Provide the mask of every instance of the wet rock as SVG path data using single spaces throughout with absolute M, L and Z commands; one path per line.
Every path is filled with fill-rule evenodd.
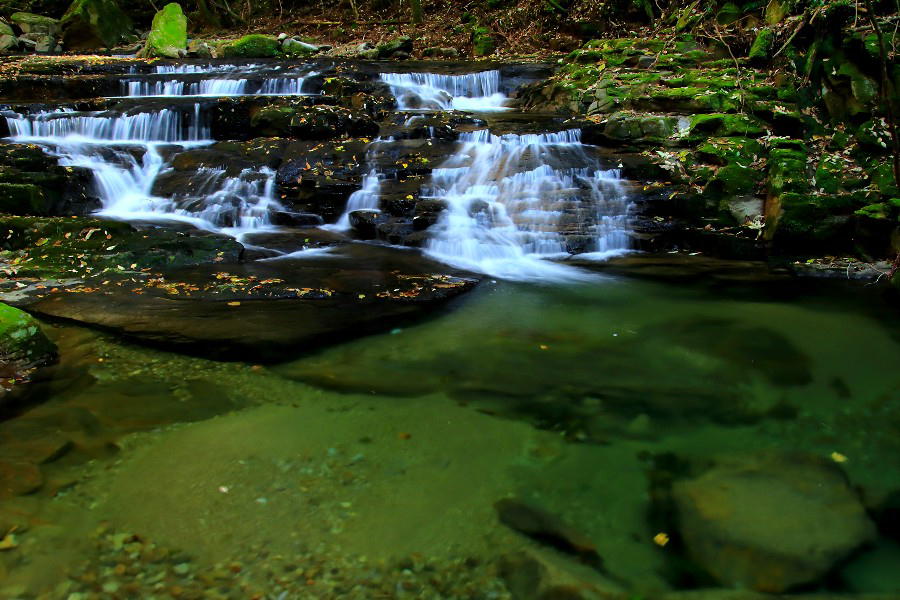
M 508 498 L 499 501 L 494 505 L 501 523 L 541 543 L 547 544 L 560 551 L 574 556 L 583 562 L 596 568 L 602 568 L 602 561 L 593 542 L 584 534 L 547 511 L 514 498 Z
M 380 210 L 356 210 L 349 213 L 349 219 L 351 227 L 356 235 L 363 239 L 372 239 L 376 237 L 377 229 L 378 225 L 385 220 Z
M 0 498 L 7 498 L 32 493 L 41 488 L 44 482 L 43 476 L 39 467 L 33 463 L 20 460 L 0 458 Z
M 57 347 L 46 337 L 37 321 L 25 312 L 4 304 L 0 304 L 0 380 L 5 379 L 10 381 L 25 380 L 36 368 L 53 363 L 57 357 Z M 4 388 L 12 386 L 0 385 L 0 401 L 4 400 Z
M 62 39 L 67 49 L 72 50 L 87 50 L 102 47 L 110 48 L 120 43 L 132 32 L 133 24 L 129 16 L 121 10 L 114 0 L 75 0 L 70 6 L 60 21 L 62 32 Z
M 151 30 L 140 56 L 147 57 L 181 58 L 186 54 L 187 40 L 187 20 L 180 5 L 174 2 L 168 4 L 154 16 Z
M 272 214 L 272 224 L 291 227 L 313 227 L 324 224 L 321 216 L 310 213 L 303 213 L 287 211 L 277 211 Z
M 316 257 L 311 260 L 291 259 L 228 265 L 210 265 L 167 271 L 151 285 L 141 286 L 136 294 L 132 285 L 85 290 L 81 293 L 52 292 L 20 300 L 34 313 L 63 318 L 109 330 L 128 338 L 201 355 L 227 359 L 244 359 L 251 354 L 256 361 L 280 361 L 315 347 L 390 328 L 429 311 L 475 286 L 477 280 L 410 252 L 364 245 L 343 246 L 339 253 Z
M 816 583 L 834 566 L 875 536 L 875 530 L 856 494 L 848 485 L 843 473 L 834 465 L 812 456 L 772 456 L 724 461 L 698 477 L 674 483 L 672 494 L 678 514 L 680 532 L 688 554 L 723 585 L 748 587 L 759 591 L 779 593 L 801 585 Z
M 422 231 L 433 225 L 439 220 L 440 216 L 447 208 L 447 201 L 438 199 L 426 199 L 417 201 L 415 208 L 415 214 L 412 222 L 414 228 L 418 231 Z
M 504 556 L 499 560 L 499 573 L 506 583 L 514 600 L 610 600 L 623 598 L 625 590 L 593 569 L 573 562 L 551 552 L 529 549 L 524 551 Z
M 211 47 L 205 42 L 201 40 L 191 40 L 186 47 L 188 57 L 205 58 L 213 58 L 213 53 Z

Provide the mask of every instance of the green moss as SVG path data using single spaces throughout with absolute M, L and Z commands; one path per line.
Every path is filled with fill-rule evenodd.
M 42 188 L 35 184 L 17 183 L 0 183 L 0 212 L 18 215 L 46 215 L 49 211 L 49 203 L 43 192 Z
M 114 0 L 75 0 L 61 19 L 61 26 L 65 45 L 67 49 L 91 49 L 99 46 L 112 47 L 124 40 L 126 36 L 132 32 L 133 24 L 129 16 L 121 10 Z
M 874 219 L 883 220 L 889 218 L 891 211 L 891 207 L 886 203 L 876 203 L 867 205 L 854 212 L 855 215 Z
M 187 40 L 187 19 L 178 3 L 169 3 L 161 10 L 157 12 L 153 19 L 152 27 L 142 54 L 148 56 L 175 58 L 182 57 L 186 50 Z
M 279 42 L 274 38 L 259 34 L 253 34 L 242 37 L 230 44 L 226 45 L 222 48 L 223 56 L 227 58 L 269 58 L 276 57 L 279 53 Z
M 825 155 L 820 161 L 816 169 L 815 176 L 815 186 L 827 193 L 836 193 L 841 186 L 841 180 L 844 168 L 844 162 L 831 156 Z
M 873 168 L 869 172 L 872 182 L 883 195 L 888 196 L 895 196 L 900 195 L 900 189 L 895 180 L 893 170 L 893 166 L 891 161 L 884 161 L 879 163 Z
M 494 53 L 496 46 L 496 42 L 492 36 L 489 28 L 482 26 L 478 26 L 473 29 L 472 36 L 473 52 L 475 56 L 486 56 Z
M 693 135 L 704 134 L 725 137 L 733 136 L 752 137 L 762 135 L 765 131 L 761 122 L 754 118 L 740 114 L 727 114 L 719 113 L 715 114 L 694 115 L 691 119 L 689 132 Z
M 56 347 L 46 336 L 41 329 L 39 323 L 32 317 L 19 309 L 0 303 L 0 364 L 7 364 L 20 363 L 22 367 L 29 367 L 48 362 L 56 353 Z
M 707 187 L 707 192 L 716 195 L 723 195 L 732 196 L 752 193 L 755 189 L 757 184 L 760 179 L 760 173 L 748 165 L 742 165 L 735 163 L 719 168 L 715 175 Z
M 387 58 L 399 52 L 403 52 L 407 54 L 411 53 L 413 50 L 413 39 L 407 36 L 401 36 L 388 42 L 378 45 L 375 50 L 378 58 Z
M 764 27 L 757 35 L 750 49 L 748 56 L 751 61 L 756 64 L 764 64 L 769 60 L 773 47 L 775 39 L 775 34 L 773 30 Z
M 696 151 L 699 159 L 712 164 L 723 165 L 734 163 L 741 163 L 745 165 L 752 163 L 754 159 L 763 155 L 763 147 L 758 141 L 743 137 L 728 137 L 724 138 L 711 138 L 699 146 Z

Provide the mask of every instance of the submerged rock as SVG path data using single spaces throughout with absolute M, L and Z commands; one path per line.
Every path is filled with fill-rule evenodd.
M 5 391 L 15 381 L 27 380 L 28 375 L 39 367 L 48 365 L 56 360 L 56 347 L 41 330 L 37 321 L 25 312 L 7 305 L 0 303 L 0 404 L 5 396 Z
M 875 528 L 855 492 L 850 488 L 844 475 L 836 466 L 816 457 L 778 455 L 724 462 L 698 477 L 674 483 L 672 494 L 678 515 L 680 532 L 688 553 L 702 567 L 724 585 L 746 587 L 765 592 L 780 593 L 801 585 L 816 583 L 834 566 L 875 536 Z
M 60 23 L 65 47 L 70 50 L 87 50 L 102 47 L 111 48 L 122 41 L 132 32 L 133 24 L 129 16 L 121 10 L 114 0 L 75 0 L 62 18 Z
M 589 567 L 572 562 L 551 552 L 530 549 L 501 557 L 499 564 L 499 571 L 515 600 L 550 600 L 555 599 L 578 600 L 611 600 L 625 597 L 625 592 L 620 586 Z

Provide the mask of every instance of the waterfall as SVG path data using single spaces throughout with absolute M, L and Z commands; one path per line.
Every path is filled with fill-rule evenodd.
M 153 194 L 154 187 L 161 177 L 173 171 L 164 158 L 172 149 L 181 150 L 214 144 L 199 103 L 186 110 L 165 109 L 127 114 L 104 112 L 79 112 L 65 109 L 28 114 L 4 113 L 12 142 L 39 143 L 63 165 L 91 169 L 102 207 L 98 214 L 125 220 L 175 220 L 189 223 L 199 228 L 235 235 L 271 227 L 270 212 L 283 209 L 275 195 L 275 172 L 267 168 L 228 175 L 224 168 L 202 168 L 190 177 L 184 189 L 166 198 Z M 242 78 L 212 78 L 193 81 L 125 81 L 122 87 L 130 97 L 166 95 L 228 96 L 255 93 L 288 95 L 302 93 L 304 77 L 280 76 L 255 82 Z M 160 65 L 155 68 L 159 75 L 230 73 L 251 68 L 232 66 Z
M 301 95 L 312 95 L 309 89 L 309 79 L 317 75 L 317 72 L 313 71 L 304 75 L 269 77 L 261 79 L 252 79 L 248 77 L 236 79 L 228 78 L 216 78 L 187 81 L 178 79 L 156 80 L 130 80 L 122 81 L 123 94 L 128 97 L 200 96 L 211 97 L 228 97 L 250 95 L 292 96 Z M 165 74 L 195 74 L 196 70 L 170 71 L 168 66 Z
M 380 75 L 381 80 L 388 84 L 397 101 L 399 110 L 451 110 L 490 111 L 505 110 L 506 97 L 500 90 L 500 72 L 495 70 L 461 75 L 444 75 L 429 73 L 384 73 Z
M 619 172 L 602 170 L 580 142 L 580 130 L 570 130 L 557 133 L 496 136 L 485 130 L 461 134 L 459 150 L 433 171 L 430 188 L 422 190 L 421 197 L 442 200 L 447 206 L 433 228 L 425 250 L 435 258 L 459 267 L 509 279 L 530 280 L 577 278 L 575 270 L 539 259 L 564 257 L 574 250 L 588 250 L 587 257 L 599 258 L 627 252 L 629 244 L 627 217 L 628 201 L 619 182 Z
M 367 146 L 367 158 L 368 172 L 363 178 L 361 188 L 353 193 L 348 197 L 347 204 L 343 213 L 334 224 L 323 226 L 323 228 L 335 231 L 346 231 L 350 229 L 350 213 L 356 210 L 379 210 L 380 192 L 382 176 L 375 166 L 375 154 L 381 144 L 393 142 L 393 137 L 384 138 L 378 137 Z

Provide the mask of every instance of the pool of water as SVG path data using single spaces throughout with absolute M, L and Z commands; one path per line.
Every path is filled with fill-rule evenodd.
M 594 281 L 552 286 L 487 281 L 445 312 L 417 325 L 352 341 L 273 366 L 214 362 L 130 345 L 86 329 L 50 326 L 63 360 L 35 385 L 32 403 L 0 423 L 4 469 L 17 469 L 18 492 L 0 499 L 0 525 L 13 531 L 0 543 L 0 596 L 62 598 L 191 597 L 254 598 L 519 598 L 501 558 L 521 551 L 548 553 L 582 570 L 584 556 L 551 537 L 587 539 L 603 567 L 590 569 L 623 598 L 661 598 L 680 589 L 723 588 L 722 568 L 696 548 L 704 534 L 719 540 L 723 555 L 740 532 L 708 534 L 679 508 L 679 486 L 734 463 L 760 489 L 823 472 L 835 490 L 813 487 L 802 500 L 819 511 L 818 499 L 857 497 L 870 528 L 817 576 L 790 587 L 806 594 L 899 594 L 895 512 L 900 480 L 900 341 L 897 312 L 874 287 L 789 280 L 702 277 L 690 283 L 600 275 Z M 787 556 L 802 536 L 820 535 L 799 525 L 794 499 L 741 509 L 766 524 L 757 537 L 775 537 Z M 509 497 L 555 519 L 534 535 L 510 525 L 494 505 Z M 778 580 L 780 575 L 761 572 L 782 560 L 771 544 L 743 550 L 751 576 Z M 24 468 L 40 456 L 38 472 Z M 727 524 L 728 514 L 707 518 Z

